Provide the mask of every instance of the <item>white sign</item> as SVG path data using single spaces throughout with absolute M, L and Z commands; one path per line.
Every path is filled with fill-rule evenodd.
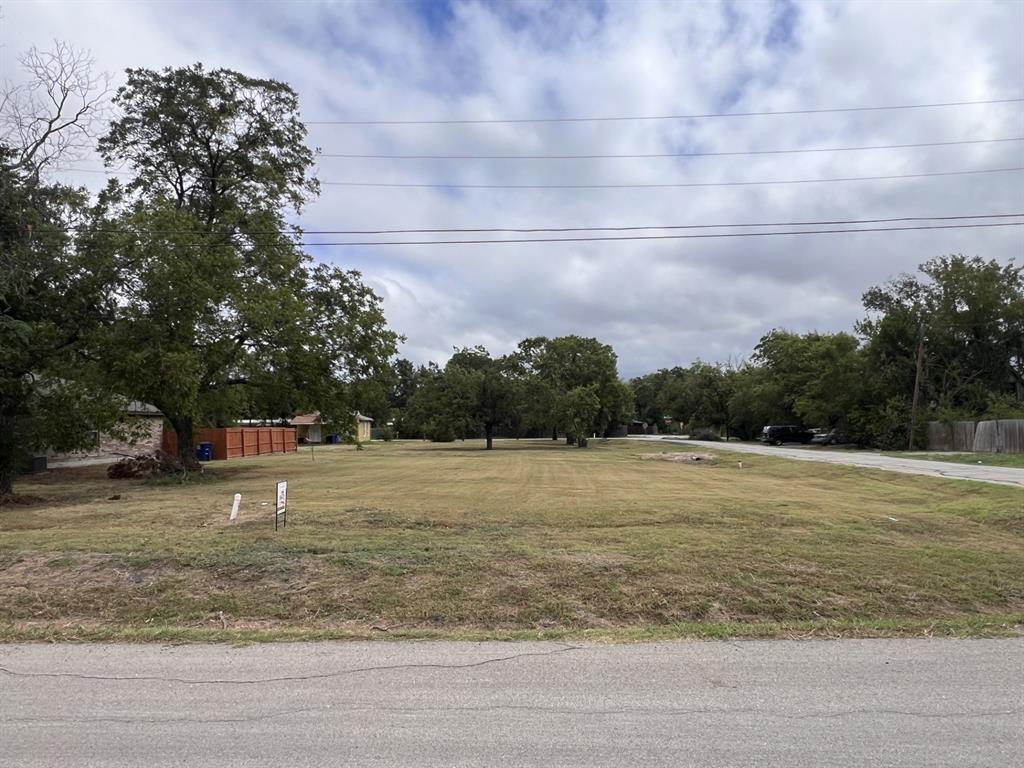
M 287 502 L 287 481 L 282 481 L 277 483 L 276 508 L 277 513 L 280 513 L 286 510 Z
M 234 521 L 238 516 L 241 497 L 241 493 L 235 493 L 233 503 L 230 515 L 230 521 Z

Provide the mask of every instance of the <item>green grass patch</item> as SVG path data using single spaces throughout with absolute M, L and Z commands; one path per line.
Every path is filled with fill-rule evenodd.
M 904 458 L 955 463 L 1006 467 L 1015 468 L 1024 468 L 1024 454 L 1017 454 L 970 452 L 958 453 L 935 452 L 889 452 L 884 455 Z

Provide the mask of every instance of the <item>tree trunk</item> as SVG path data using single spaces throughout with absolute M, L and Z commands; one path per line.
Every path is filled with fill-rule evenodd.
M 4 461 L 0 466 L 0 497 L 13 493 L 13 467 L 8 466 L 8 462 Z
M 566 445 L 574 445 L 576 442 L 576 438 L 572 435 L 567 433 L 566 436 Z
M 19 459 L 19 453 L 14 442 L 14 425 L 11 419 L 0 419 L 0 496 L 13 493 L 13 479 Z
M 194 423 L 191 417 L 170 419 L 172 425 L 177 435 L 177 455 L 178 459 L 184 468 L 189 469 L 195 465 L 196 461 L 194 454 L 195 453 L 194 438 Z
M 485 425 L 486 446 L 486 450 L 491 450 L 493 447 L 493 426 L 488 424 L 489 425 Z
M 586 448 L 588 444 L 588 439 L 584 437 L 581 437 L 577 442 L 578 447 L 581 448 Z
M 558 440 L 558 432 L 557 427 L 552 427 L 552 431 L 551 438 L 554 442 Z

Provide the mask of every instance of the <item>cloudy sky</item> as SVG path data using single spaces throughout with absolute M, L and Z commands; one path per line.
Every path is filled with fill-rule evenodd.
M 1024 2 L 869 3 L 431 2 L 408 3 L 196 3 L 4 2 L 0 24 L 0 75 L 17 78 L 17 52 L 61 39 L 92 50 L 99 66 L 121 81 L 124 68 L 178 66 L 198 61 L 286 81 L 298 91 L 306 121 L 401 121 L 643 116 L 801 110 L 1008 99 L 1024 97 Z M 862 291 L 937 255 L 958 252 L 1006 261 L 1024 254 L 1024 227 L 722 239 L 436 246 L 311 247 L 315 257 L 358 269 L 383 298 L 391 325 L 409 338 L 401 353 L 418 362 L 446 360 L 453 346 L 483 344 L 496 354 L 508 351 L 524 336 L 577 333 L 613 344 L 624 376 L 691 361 L 741 359 L 770 328 L 845 330 L 860 316 Z M 300 218 L 306 230 L 664 226 L 1024 212 L 1024 174 L 1018 172 L 828 183 L 706 187 L 579 189 L 484 189 L 332 186 L 330 182 L 474 185 L 575 185 L 678 184 L 900 175 L 1024 166 L 1024 141 L 933 147 L 793 154 L 601 159 L 366 159 L 319 157 L 317 171 L 324 193 Z M 413 125 L 310 125 L 310 143 L 325 154 L 492 155 L 723 153 L 1024 137 L 1024 103 L 922 109 L 694 119 Z M 67 170 L 66 179 L 96 186 L 102 177 Z M 99 160 L 86 157 L 77 166 L 99 169 Z

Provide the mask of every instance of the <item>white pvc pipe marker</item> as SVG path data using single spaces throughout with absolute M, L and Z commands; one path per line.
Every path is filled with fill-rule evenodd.
M 241 497 L 241 493 L 236 493 L 234 496 L 233 503 L 231 511 L 229 520 L 234 521 L 238 516 Z

